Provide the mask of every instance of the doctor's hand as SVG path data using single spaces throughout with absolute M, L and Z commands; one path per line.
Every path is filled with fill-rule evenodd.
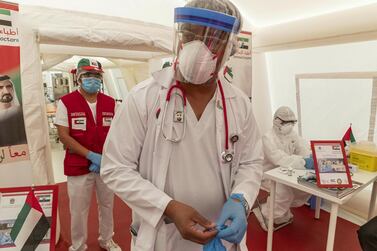
M 90 171 L 98 174 L 100 171 L 100 167 L 97 165 L 93 163 L 89 166 L 89 169 Z
M 90 150 L 86 157 L 89 160 L 94 164 L 96 164 L 99 168 L 101 165 L 101 161 L 102 155 L 91 151 Z
M 217 227 L 219 231 L 217 237 L 225 240 L 232 243 L 239 244 L 241 241 L 246 231 L 247 227 L 247 219 L 246 215 L 245 208 L 242 203 L 244 199 L 241 194 L 232 194 L 231 196 L 224 205 L 219 218 L 217 222 Z M 230 224 L 228 223 L 230 220 Z
M 208 220 L 202 216 L 193 208 L 187 205 L 174 200 L 171 200 L 165 210 L 164 214 L 172 220 L 175 224 L 182 237 L 187 240 L 195 242 L 199 244 L 204 244 L 208 242 L 216 236 L 217 232 L 215 228 L 216 224 Z

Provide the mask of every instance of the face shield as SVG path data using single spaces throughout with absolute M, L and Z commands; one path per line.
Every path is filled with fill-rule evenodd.
M 175 71 L 175 79 L 182 82 L 194 84 L 203 84 L 216 77 L 218 72 L 230 55 L 235 34 L 239 27 L 239 22 L 235 17 L 215 11 L 200 8 L 182 7 L 175 9 L 175 30 L 174 51 L 175 61 L 174 65 Z

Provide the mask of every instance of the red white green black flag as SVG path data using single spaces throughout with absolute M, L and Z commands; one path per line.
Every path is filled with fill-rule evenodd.
M 356 141 L 352 131 L 351 124 L 350 126 L 345 133 L 342 139 L 342 140 L 345 146 L 346 145 L 347 145 L 346 143 L 348 142 L 355 143 Z
M 27 197 L 24 205 L 19 214 L 13 226 L 10 234 L 12 239 L 18 250 L 23 251 L 35 251 L 42 240 L 48 231 L 50 227 L 50 225 L 37 199 L 32 191 L 30 191 Z

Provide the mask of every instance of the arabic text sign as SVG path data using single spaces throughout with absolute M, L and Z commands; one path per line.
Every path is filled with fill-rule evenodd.
M 1 147 L 0 150 L 0 164 L 2 164 L 19 161 L 25 160 L 29 160 L 29 156 L 28 145 L 26 144 L 22 144 L 24 145 L 17 145 L 5 147 Z
M 0 2 L 0 45 L 11 46 L 19 46 L 19 42 L 18 21 L 18 5 L 1 1 Z

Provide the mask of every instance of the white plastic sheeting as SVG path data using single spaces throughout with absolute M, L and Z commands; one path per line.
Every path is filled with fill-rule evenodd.
M 29 20 L 29 26 L 37 29 L 40 43 L 45 44 L 66 45 L 88 47 L 103 48 L 122 49 L 142 51 L 159 51 L 170 52 L 172 45 L 172 29 L 164 26 L 121 18 L 78 12 L 38 7 L 22 6 L 21 13 L 24 18 Z
M 254 31 L 253 49 L 257 51 L 266 51 L 291 49 L 334 44 L 373 40 L 377 39 L 377 4 L 365 6 L 334 13 L 277 25 L 261 28 Z
M 52 54 L 44 54 L 46 55 L 41 55 L 42 63 L 42 69 L 43 71 L 47 70 L 56 65 L 61 63 L 66 60 L 72 57 L 72 55 L 68 55 Z

